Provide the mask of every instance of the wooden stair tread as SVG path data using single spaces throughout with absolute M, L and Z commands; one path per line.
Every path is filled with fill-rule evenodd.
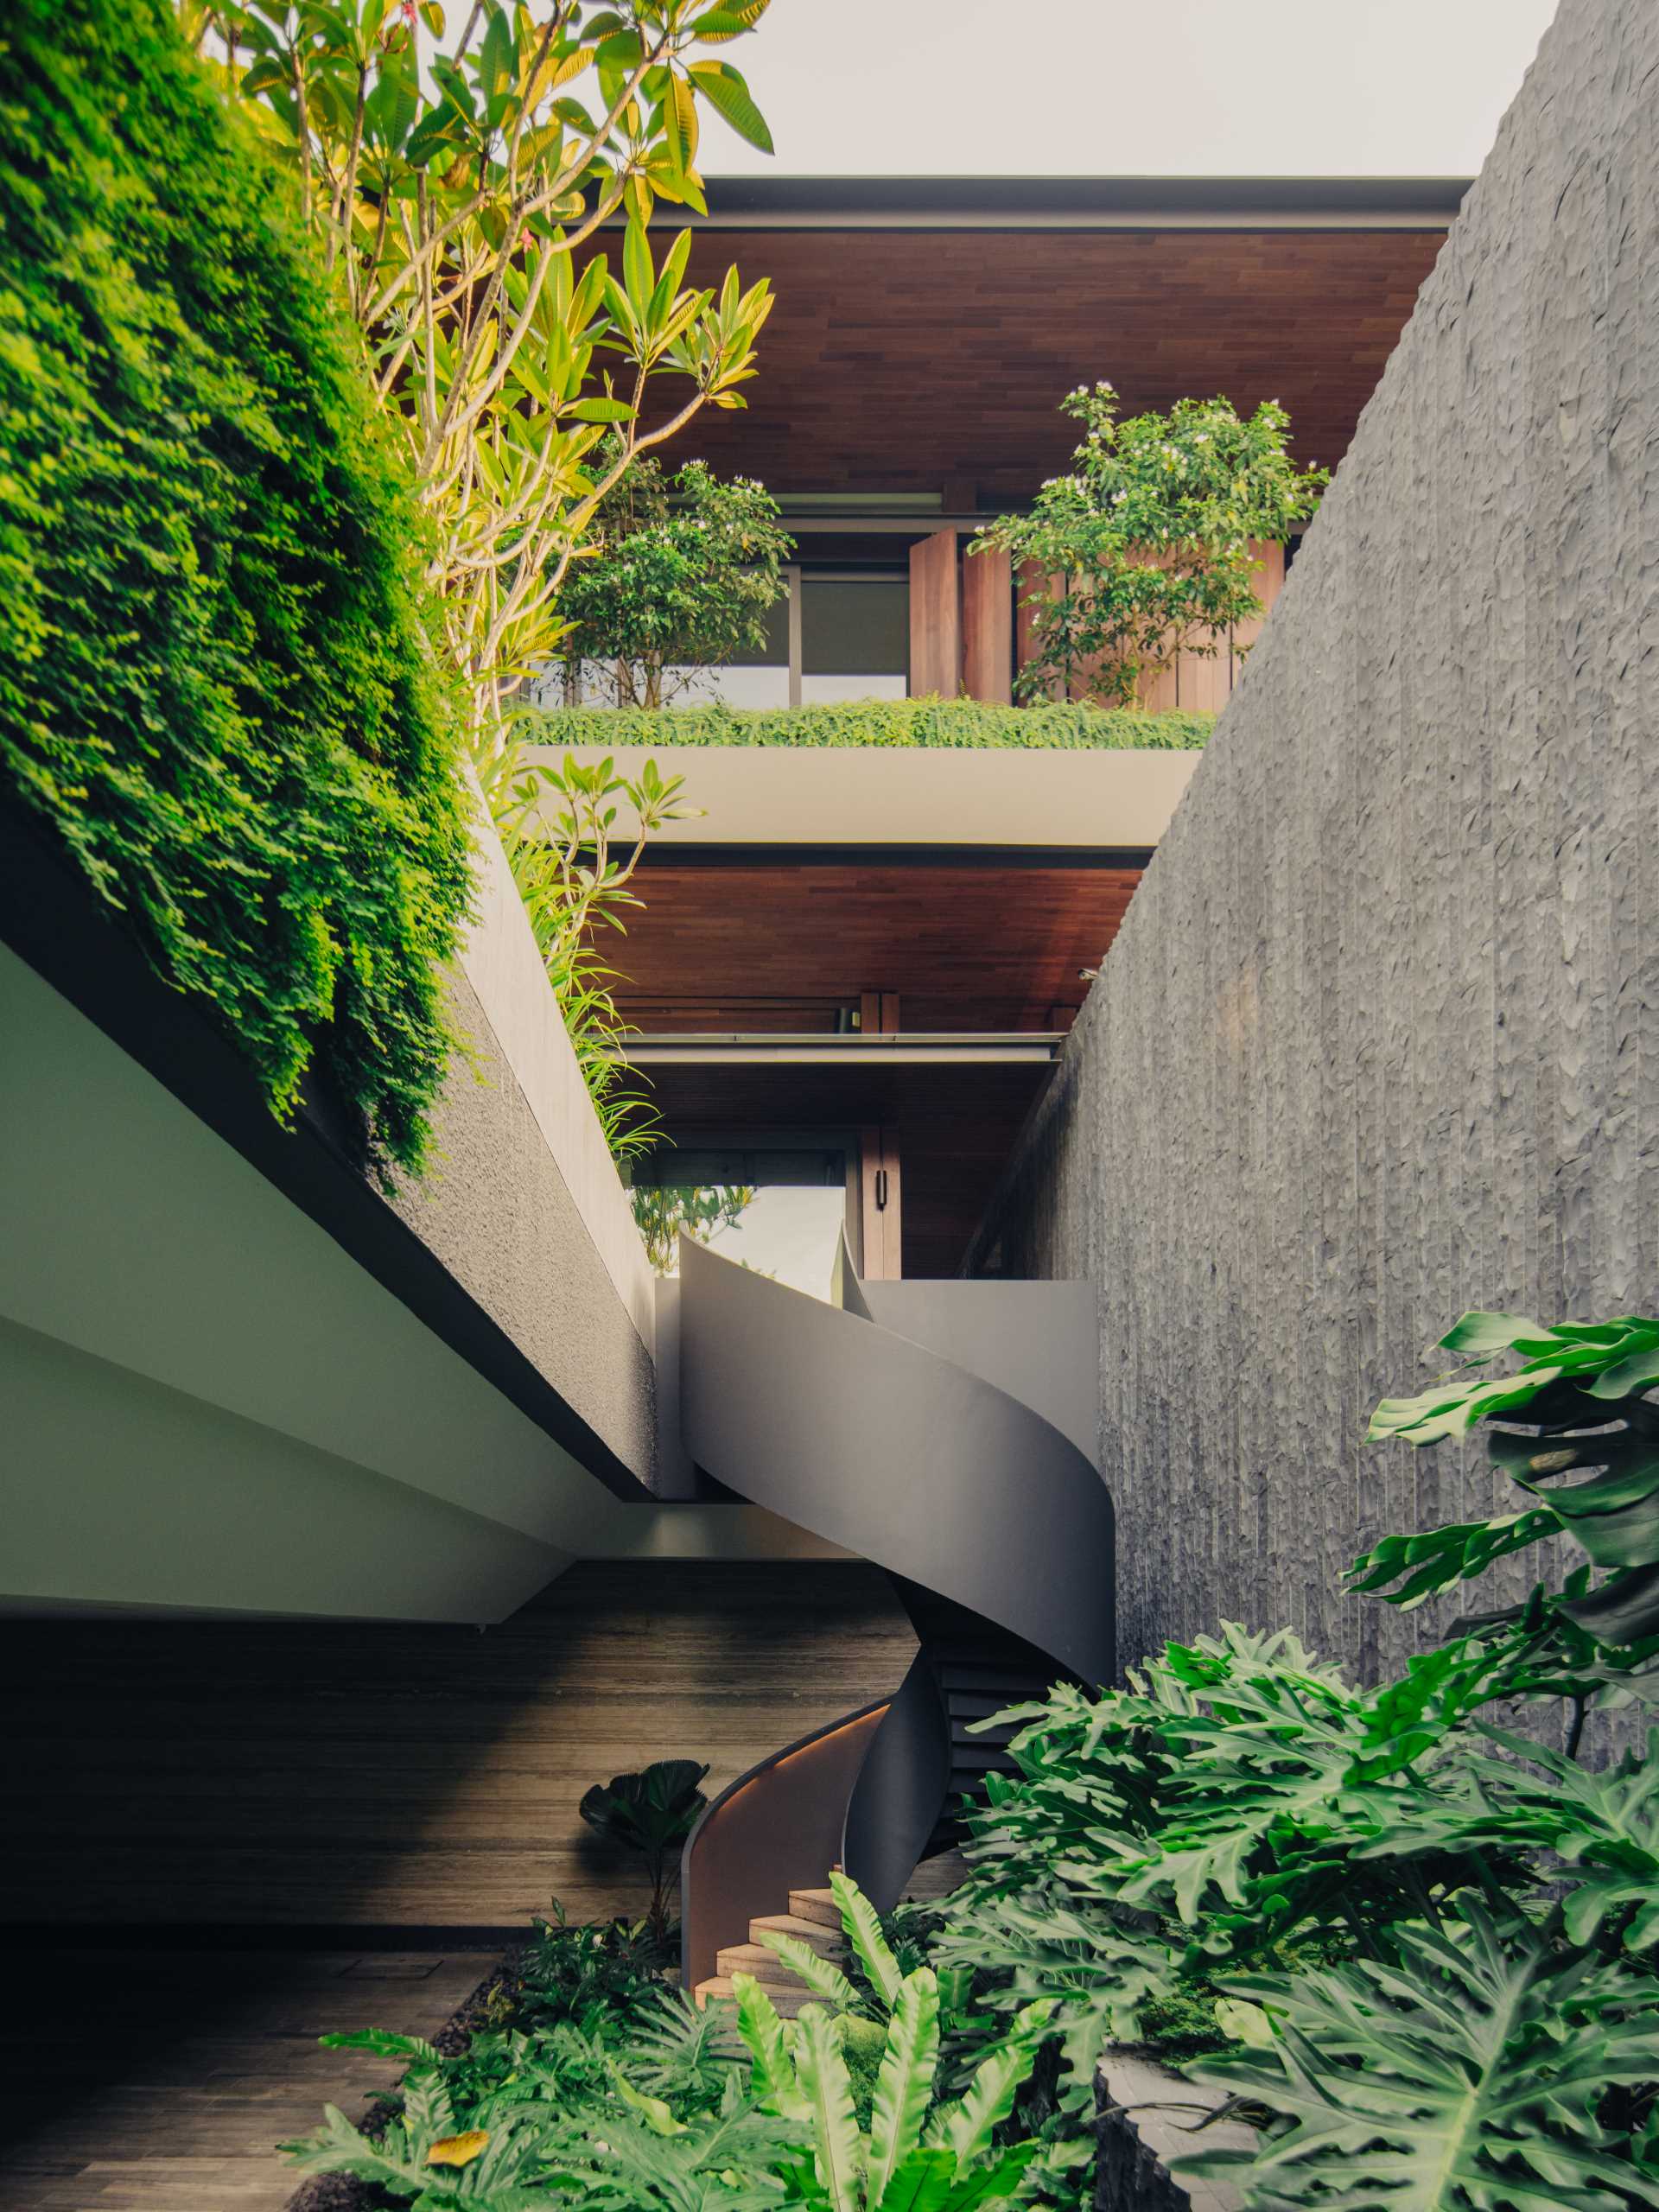
M 841 1933 L 839 1918 L 834 1929 L 823 1923 L 786 1912 L 756 1916 L 750 1921 L 751 1941 L 760 1942 L 761 1931 L 778 1933 L 802 1941 L 822 1955 L 831 1957 L 843 1954 L 846 1947 Z
M 803 1984 L 796 1983 L 792 1986 L 779 1986 L 767 1987 L 766 1993 L 777 2012 L 785 2018 L 795 2018 L 805 2004 L 815 2000 Z M 734 1992 L 730 1976 L 717 1975 L 696 1985 L 693 1998 L 701 2008 L 710 1998 L 734 1999 Z
M 717 1974 L 723 1977 L 742 1971 L 766 1986 L 806 1986 L 794 1969 L 770 1948 L 755 1942 L 721 1947 L 717 1954 Z
M 823 1888 L 791 1890 L 789 1894 L 788 1907 L 791 1916 L 810 1921 L 840 1930 L 842 1923 L 840 1912 L 831 1891 Z

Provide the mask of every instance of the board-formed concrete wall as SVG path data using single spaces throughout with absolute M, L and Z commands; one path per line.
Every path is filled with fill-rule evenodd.
M 1267 629 L 1091 991 L 1053 1087 L 976 1242 L 969 1269 L 1092 1278 L 1100 1290 L 1103 1466 L 1119 1509 L 1121 1649 L 1127 1657 L 1229 1617 L 1265 1627 L 1287 1622 L 1370 1675 L 1398 1661 L 1434 1624 L 1338 1592 L 1341 1568 L 1382 1532 L 1515 1507 L 1521 1497 L 1474 1454 L 1363 1446 L 1365 1419 L 1379 1395 L 1421 1388 L 1446 1361 L 1425 1350 L 1469 1306 L 1582 1319 L 1656 1307 L 1659 1285 L 1659 11 L 1651 0 L 1566 0 L 1439 260 Z M 1516 1590 L 1553 1563 L 1533 1553 L 1481 1591 Z

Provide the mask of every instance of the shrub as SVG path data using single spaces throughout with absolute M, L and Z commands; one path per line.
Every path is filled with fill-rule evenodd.
M 418 1165 L 448 1048 L 438 970 L 454 950 L 467 895 L 467 833 L 454 771 L 453 701 L 432 674 L 405 484 L 378 433 L 350 337 L 334 315 L 280 181 L 214 95 L 160 0 L 18 0 L 0 46 L 0 190 L 8 207 L 0 276 L 0 747 L 10 799 L 33 810 L 174 986 L 206 1001 L 252 1063 L 277 1116 L 289 1115 L 314 1065 L 359 1118 L 365 1149 L 381 1164 Z
M 723 480 L 698 459 L 666 478 L 656 457 L 645 454 L 601 504 L 591 527 L 588 556 L 572 565 L 559 590 L 558 614 L 571 627 L 560 644 L 569 696 L 652 708 L 695 685 L 702 671 L 725 666 L 738 652 L 759 651 L 766 643 L 767 613 L 789 591 L 781 569 L 794 543 L 779 523 L 777 504 L 759 483 L 744 476 Z
M 1104 705 L 1128 704 L 1144 680 L 1188 652 L 1209 656 L 1228 648 L 1231 627 L 1261 614 L 1251 540 L 1283 541 L 1311 516 L 1329 472 L 1298 469 L 1288 450 L 1289 416 L 1271 400 L 1243 420 L 1226 398 L 1179 400 L 1172 409 L 1119 420 L 1117 394 L 1104 382 L 1076 389 L 1060 404 L 1084 427 L 1068 473 L 1045 482 L 1028 513 L 1006 515 L 979 531 L 970 553 L 996 546 L 1027 581 L 1023 602 L 1033 620 L 1032 649 L 1014 685 L 1020 697 L 1090 697 Z
M 1205 745 L 1216 719 L 1212 714 L 1104 710 L 1084 704 L 1055 704 L 1019 709 L 969 699 L 919 698 L 901 700 L 862 700 L 792 709 L 740 709 L 721 705 L 680 709 L 556 709 L 530 728 L 530 736 L 549 745 L 613 747 L 620 745 L 704 747 L 911 747 L 979 749 L 1197 749 Z
M 1429 1445 L 1489 1421 L 1489 1456 L 1536 1501 L 1528 1510 L 1385 1541 L 1355 1565 L 1352 1585 L 1408 1605 L 1477 1576 L 1504 1553 L 1560 1532 L 1573 1535 L 1607 1578 L 1592 1589 L 1586 1567 L 1513 1607 L 1471 1618 L 1396 1681 L 1363 1691 L 1307 1655 L 1289 1632 L 1260 1638 L 1230 1627 L 1145 1663 L 1123 1690 L 1093 1694 L 1066 1683 L 1016 1713 L 1015 1778 L 993 1777 L 988 1807 L 970 1816 L 969 1879 L 945 1904 L 933 1960 L 969 1979 L 969 2007 L 1004 2029 L 1034 1997 L 1054 1999 L 1060 2056 L 1052 2105 L 1020 2112 L 1043 2145 L 1032 2173 L 1047 2194 L 1074 2190 L 1091 2154 L 1092 2069 L 1107 2036 L 1157 2036 L 1185 2050 L 1228 2042 L 1189 2070 L 1269 2111 L 1257 2153 L 1211 2152 L 1184 2165 L 1240 2179 L 1250 2208 L 1395 2203 L 1438 2212 L 1534 2206 L 1556 2212 L 1654 2202 L 1659 2109 L 1659 1733 L 1599 1773 L 1575 1763 L 1585 1708 L 1653 1705 L 1659 1630 L 1653 1594 L 1659 1545 L 1654 1414 L 1643 1395 L 1659 1378 L 1659 1323 L 1639 1317 L 1549 1328 L 1510 1314 L 1467 1313 L 1442 1342 L 1475 1369 L 1376 1409 L 1370 1433 Z M 1548 1725 L 1564 1700 L 1574 1717 L 1565 1756 L 1489 1716 L 1516 1708 Z M 1504 1352 L 1523 1362 L 1517 1374 L 1485 1371 Z

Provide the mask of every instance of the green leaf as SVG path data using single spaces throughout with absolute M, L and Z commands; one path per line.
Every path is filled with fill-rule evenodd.
M 688 76 L 721 116 L 745 139 L 766 154 L 775 151 L 771 135 L 741 74 L 728 63 L 714 60 L 697 60 L 688 65 Z
M 802 1940 L 780 1930 L 759 1929 L 758 1940 L 783 1960 L 813 1993 L 842 2011 L 849 2010 L 857 2003 L 857 1994 L 852 1984 L 836 1966 Z
M 756 2094 L 761 2101 L 785 2113 L 798 2109 L 801 2102 L 793 2068 L 791 2064 L 781 2019 L 770 1999 L 755 1978 L 741 1973 L 733 1975 L 733 1994 L 737 2007 L 739 2031 L 752 2056 Z
M 597 423 L 617 423 L 633 420 L 636 410 L 620 401 L 606 397 L 594 397 L 579 400 L 565 411 L 575 419 Z
M 938 2131 L 953 2152 L 958 2173 L 990 2150 L 995 2130 L 1009 2116 L 1019 2088 L 1031 2074 L 1038 2050 L 1048 2032 L 1058 2003 L 1051 1999 L 1027 2005 L 1020 2012 L 1009 2035 L 979 2064 L 962 2099 L 941 2116 Z
M 665 2101 L 646 2095 L 635 2089 L 613 2062 L 611 2073 L 616 2087 L 626 2104 L 641 2113 L 652 2133 L 666 2138 L 684 2134 L 688 2132 L 686 2125 L 677 2119 Z
M 830 1875 L 830 1886 L 840 1912 L 847 1936 L 858 1958 L 885 2005 L 890 2008 L 897 2003 L 903 1980 L 902 1969 L 883 1936 L 875 1908 L 845 1872 L 836 1870 Z
M 795 2062 L 800 2091 L 805 2101 L 812 2128 L 819 2176 L 832 2212 L 860 2212 L 861 2139 L 855 2118 L 850 2079 L 830 2015 L 818 2005 L 805 2005 L 796 2022 Z
M 1394 1931 L 1395 1959 L 1295 1977 L 1254 1977 L 1232 1986 L 1270 2006 L 1280 2027 L 1273 2049 L 1193 2062 L 1192 2077 L 1263 2101 L 1287 2124 L 1262 2141 L 1244 2171 L 1253 2201 L 1410 2206 L 1412 2212 L 1469 2212 L 1471 2206 L 1516 2212 L 1612 2212 L 1630 2169 L 1606 2153 L 1597 2111 L 1609 2087 L 1651 2078 L 1659 2054 L 1659 1989 L 1593 1957 L 1563 1957 L 1541 1932 L 1524 1924 L 1499 1924 L 1480 1903 L 1469 1899 L 1445 1929 L 1403 1923 Z M 1202 2156 L 1175 2162 L 1181 2174 L 1220 2171 L 1223 2162 Z
M 938 1987 L 930 1969 L 920 1968 L 904 1980 L 889 2023 L 887 2043 L 878 2074 L 872 2110 L 868 2189 L 871 2198 L 879 2202 L 894 2172 L 919 2145 L 923 2124 L 932 2094 L 939 2045 Z
M 655 283 L 652 258 L 645 224 L 631 218 L 626 226 L 622 260 L 625 288 L 636 313 L 643 317 L 648 307 Z

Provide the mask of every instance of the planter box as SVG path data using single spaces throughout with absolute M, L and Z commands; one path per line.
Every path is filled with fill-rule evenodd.
M 1141 2050 L 1114 2045 L 1104 2053 L 1096 2075 L 1098 2149 L 1096 2212 L 1240 2212 L 1243 2194 L 1229 2182 L 1195 2178 L 1186 2183 L 1172 2176 L 1169 2162 L 1203 2148 L 1254 2148 L 1256 2132 L 1237 2120 L 1216 2121 L 1195 2134 L 1196 2124 L 1226 2101 L 1219 2091 L 1192 2084 Z
M 666 746 L 570 748 L 585 766 L 613 757 L 619 774 L 637 779 L 648 758 L 685 779 L 685 798 L 704 813 L 666 825 L 652 841 L 657 850 L 704 846 L 1032 849 L 1058 853 L 1115 850 L 1141 855 L 1156 847 L 1203 755 L 1202 751 L 925 748 L 835 749 L 726 747 L 680 748 Z M 543 757 L 556 762 L 562 748 L 546 747 Z

